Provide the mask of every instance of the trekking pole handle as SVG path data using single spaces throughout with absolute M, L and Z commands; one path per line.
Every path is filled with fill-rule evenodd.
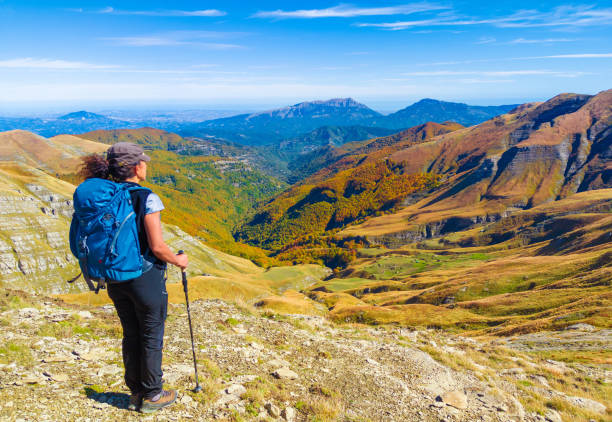
M 184 290 L 184 291 L 187 298 L 187 278 L 185 270 L 182 269 L 181 272 L 182 278 L 182 282 Z M 181 255 L 185 253 L 184 252 L 183 250 L 179 250 L 177 255 Z

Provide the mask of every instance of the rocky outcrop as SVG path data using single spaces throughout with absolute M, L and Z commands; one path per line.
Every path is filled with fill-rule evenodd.
M 0 206 L 0 284 L 26 290 L 50 293 L 60 293 L 75 289 L 64 282 L 78 273 L 76 261 L 69 252 L 67 235 L 69 226 L 69 217 L 72 213 L 72 200 L 58 192 L 53 192 L 40 184 L 31 183 L 21 186 L 16 183 L 10 191 L 5 191 Z M 49 176 L 33 172 L 33 178 L 37 176 L 44 180 Z
M 439 221 L 422 225 L 403 231 L 377 236 L 368 236 L 368 241 L 373 244 L 380 245 L 391 249 L 400 247 L 404 245 L 438 237 L 453 232 L 465 230 L 472 227 L 479 226 L 498 221 L 502 218 L 508 215 L 508 213 L 496 214 L 468 217 L 452 217 Z

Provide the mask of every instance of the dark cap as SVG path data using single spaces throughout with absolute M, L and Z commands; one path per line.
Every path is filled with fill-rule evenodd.
M 145 154 L 143 148 L 139 145 L 127 142 L 119 142 L 110 147 L 107 152 L 107 159 L 110 160 L 112 159 L 117 161 L 120 165 L 133 166 L 137 165 L 141 161 L 145 161 L 147 162 L 151 160 L 149 156 Z

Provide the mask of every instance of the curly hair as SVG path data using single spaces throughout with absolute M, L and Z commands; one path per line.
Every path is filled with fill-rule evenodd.
M 133 167 L 128 167 L 120 165 L 115 159 L 107 160 L 103 154 L 92 154 L 83 157 L 79 175 L 82 179 L 97 178 L 112 180 L 117 182 L 121 182 L 133 176 Z

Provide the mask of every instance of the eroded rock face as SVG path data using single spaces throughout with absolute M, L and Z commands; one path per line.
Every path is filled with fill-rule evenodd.
M 612 187 L 612 89 L 594 96 L 563 94 L 539 105 L 528 105 L 477 126 L 443 135 L 426 144 L 413 146 L 394 153 L 389 159 L 405 166 L 406 171 L 428 171 L 444 175 L 445 182 L 436 193 L 416 204 L 407 201 L 407 211 L 401 213 L 407 223 L 405 230 L 394 224 L 393 233 L 383 233 L 381 221 L 386 217 L 374 218 L 363 224 L 364 228 L 372 227 L 376 233 L 367 237 L 375 242 L 395 247 L 444 234 L 455 229 L 463 230 L 500 215 L 566 198 L 578 192 Z M 482 214 L 474 218 L 471 210 L 483 210 Z M 450 210 L 458 210 L 454 218 Z
M 409 230 L 378 236 L 371 236 L 367 239 L 374 244 L 379 244 L 389 248 L 396 248 L 409 243 L 419 242 L 424 240 L 441 236 L 445 234 L 466 229 L 471 227 L 485 224 L 495 222 L 506 216 L 507 212 L 500 214 L 494 214 L 470 217 L 453 217 L 437 222 L 421 225 L 418 229 Z
M 546 202 L 565 197 L 579 191 L 609 187 L 612 186 L 607 164 L 612 157 L 612 91 L 605 91 L 594 97 L 582 95 L 560 95 L 526 113 L 519 121 L 524 122 L 510 132 L 505 143 L 499 146 L 505 149 L 498 163 L 496 174 L 488 184 L 485 199 L 500 198 L 511 198 L 515 202 L 506 205 L 531 207 Z
M 69 197 L 49 190 L 41 185 L 32 183 L 25 185 L 25 189 L 18 185 L 3 194 L 0 203 L 0 267 L 1 283 L 8 287 L 48 293 L 61 293 L 75 290 L 65 280 L 79 273 L 76 261 L 68 252 L 68 232 L 72 208 L 72 201 Z

